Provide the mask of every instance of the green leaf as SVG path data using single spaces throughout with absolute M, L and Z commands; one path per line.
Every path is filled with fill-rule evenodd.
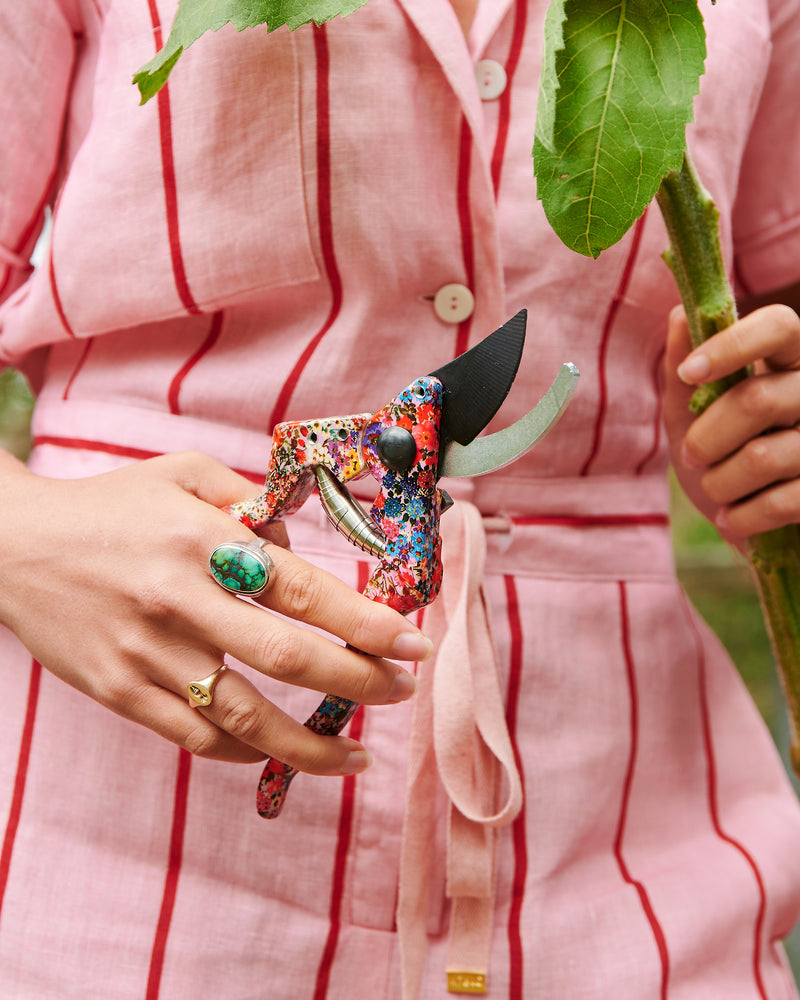
M 545 42 L 536 117 L 535 138 L 540 141 L 549 152 L 554 153 L 554 139 L 556 104 L 555 98 L 558 87 L 558 80 L 556 68 L 556 54 L 564 48 L 563 28 L 565 17 L 565 0 L 552 0 L 547 10 L 544 25 Z
M 664 175 L 680 167 L 685 142 L 685 127 L 692 119 L 692 105 L 704 67 L 706 34 L 696 0 L 552 0 L 545 23 L 545 46 L 533 153 L 538 195 L 553 229 L 568 247 L 593 258 L 620 239 L 652 200 Z
M 338 15 L 346 16 L 365 4 L 368 0 L 181 0 L 166 44 L 153 58 L 135 73 L 133 81 L 139 88 L 143 104 L 161 89 L 182 52 L 208 30 L 216 31 L 230 22 L 239 30 L 264 24 L 270 32 L 285 25 L 292 30 L 312 21 L 319 25 Z

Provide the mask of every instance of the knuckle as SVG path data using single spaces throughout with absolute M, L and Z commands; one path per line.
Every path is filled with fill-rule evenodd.
M 129 717 L 131 708 L 136 702 L 138 693 L 123 677 L 113 673 L 111 676 L 104 678 L 102 686 L 94 692 L 94 697 L 106 707 L 111 709 L 125 717 Z
M 345 623 L 350 630 L 348 634 L 354 637 L 354 644 L 365 651 L 376 653 L 386 646 L 388 639 L 393 639 L 397 631 L 396 613 L 383 605 L 365 598 L 360 598 L 358 605 L 349 614 L 344 616 Z
M 775 465 L 773 450 L 765 438 L 758 438 L 750 440 L 741 450 L 741 459 L 744 472 L 750 477 L 756 477 L 760 478 L 773 472 Z
M 769 380 L 758 376 L 754 376 L 740 383 L 740 390 L 738 402 L 746 416 L 760 421 L 769 420 L 775 415 L 775 406 L 773 396 L 770 390 Z
M 164 572 L 171 571 L 174 575 L 182 560 L 191 560 L 193 566 L 204 565 L 210 550 L 210 546 L 206 547 L 206 540 L 209 536 L 210 527 L 215 523 L 209 519 L 208 508 L 192 496 L 182 503 L 180 517 L 176 517 L 169 525 L 169 534 L 166 542 L 170 556 L 169 566 L 161 566 Z
M 377 691 L 374 681 L 374 671 L 367 669 L 356 669 L 350 671 L 347 680 L 348 699 L 361 704 L 368 704 L 374 702 L 376 698 L 380 699 L 382 692 Z
M 208 577 L 202 563 L 200 564 L 202 575 L 198 571 L 198 539 L 203 537 L 202 531 L 196 531 L 191 523 L 187 523 L 169 536 L 167 550 L 170 555 L 169 560 L 157 558 L 139 569 L 135 588 L 129 588 L 134 605 L 145 618 L 159 622 L 190 618 L 196 615 L 196 589 L 188 583 L 205 582 Z
M 197 449 L 188 449 L 179 453 L 176 457 L 184 467 L 195 468 L 203 468 L 208 466 L 214 464 L 214 460 L 205 453 Z
M 700 464 L 705 464 L 709 461 L 709 457 L 703 445 L 703 438 L 696 423 L 688 429 L 683 442 L 683 447 L 687 456 L 692 460 Z
M 748 337 L 745 331 L 740 324 L 736 323 L 726 329 L 721 336 L 717 336 L 715 343 L 720 345 L 720 349 L 724 345 L 723 357 L 727 354 L 737 358 L 746 354 L 748 350 Z
M 136 718 L 147 712 L 147 708 L 154 695 L 154 689 L 149 683 L 133 678 L 124 671 L 115 671 L 103 678 L 102 687 L 97 689 L 92 695 L 105 707 L 126 718 Z
M 309 774 L 322 775 L 330 772 L 332 765 L 327 747 L 316 741 L 309 741 L 304 746 L 301 754 L 294 754 L 295 761 L 292 765 L 299 770 Z
M 785 490 L 777 489 L 772 489 L 761 494 L 759 505 L 762 513 L 766 520 L 776 526 L 781 526 L 795 520 L 796 513 Z
M 214 460 L 200 450 L 186 450 L 167 456 L 177 481 L 184 485 L 196 483 L 202 474 Z
M 289 612 L 294 618 L 304 621 L 315 617 L 323 603 L 324 593 L 323 583 L 316 571 L 311 566 L 303 566 L 293 568 L 282 573 L 282 599 Z
M 779 333 L 783 334 L 789 339 L 794 339 L 800 342 L 800 318 L 793 308 L 783 303 L 777 303 L 771 306 L 771 321 Z
M 256 745 L 263 741 L 264 715 L 259 704 L 251 699 L 239 699 L 232 703 L 224 710 L 220 723 L 221 728 L 234 737 L 247 744 Z
M 202 758 L 214 759 L 218 756 L 223 744 L 224 736 L 216 726 L 199 724 L 196 725 L 184 735 L 181 745 L 194 756 Z
M 138 627 L 138 623 L 126 623 L 117 633 L 114 637 L 116 662 L 138 668 L 144 667 L 147 671 L 153 656 L 153 635 L 149 629 Z
M 279 629 L 269 629 L 261 632 L 254 640 L 252 661 L 255 666 L 276 679 L 281 680 L 294 676 L 304 659 L 303 652 L 302 636 L 294 631 Z
M 161 622 L 174 620 L 181 610 L 182 601 L 180 588 L 174 587 L 168 579 L 163 576 L 140 582 L 133 598 L 143 616 L 149 620 Z
M 701 487 L 707 498 L 713 502 L 718 504 L 723 503 L 730 499 L 723 485 L 718 480 L 719 477 L 711 473 L 702 476 L 700 480 Z

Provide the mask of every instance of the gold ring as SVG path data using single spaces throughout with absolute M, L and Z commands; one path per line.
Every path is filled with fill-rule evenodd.
M 207 707 L 211 705 L 212 700 L 215 687 L 221 675 L 228 669 L 228 665 L 224 663 L 207 677 L 202 680 L 190 683 L 187 688 L 189 704 L 193 707 Z

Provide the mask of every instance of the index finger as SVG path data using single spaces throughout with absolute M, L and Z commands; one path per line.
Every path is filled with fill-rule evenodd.
M 792 308 L 775 303 L 757 310 L 716 334 L 690 353 L 678 368 L 678 376 L 689 385 L 698 385 L 721 378 L 762 360 L 771 370 L 787 370 L 800 367 L 800 319 Z
M 274 545 L 269 545 L 267 550 L 274 565 L 275 583 L 256 599 L 257 603 L 288 618 L 318 628 L 343 640 L 349 645 L 369 655 L 416 661 L 428 659 L 433 645 L 412 622 L 388 606 L 368 599 L 332 574 L 310 563 L 293 553 Z

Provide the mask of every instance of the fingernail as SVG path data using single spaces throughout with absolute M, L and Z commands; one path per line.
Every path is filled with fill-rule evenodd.
M 404 701 L 411 697 L 415 692 L 417 684 L 415 677 L 411 674 L 405 671 L 399 671 L 395 678 L 392 690 L 389 697 L 389 703 L 392 704 Z
M 427 660 L 433 652 L 433 642 L 420 632 L 403 632 L 396 638 L 393 648 L 393 655 L 400 660 L 422 661 Z
M 347 754 L 338 772 L 344 776 L 362 773 L 370 767 L 372 763 L 371 755 L 365 750 L 361 749 Z
M 722 509 L 715 514 L 714 523 L 719 532 L 729 532 L 728 520 L 726 510 Z
M 684 466 L 691 469 L 696 469 L 704 467 L 704 463 L 696 458 L 690 453 L 685 445 L 683 444 L 680 455 L 681 461 Z
M 728 511 L 723 509 L 718 512 L 714 520 L 714 524 L 722 539 L 727 543 L 738 550 L 744 555 L 746 555 L 746 545 L 747 533 L 743 534 L 739 532 L 732 531 L 729 522 L 728 515 Z
M 690 385 L 698 384 L 708 377 L 711 371 L 711 364 L 709 359 L 704 353 L 698 354 L 691 354 L 677 367 L 677 374 L 681 380 Z

